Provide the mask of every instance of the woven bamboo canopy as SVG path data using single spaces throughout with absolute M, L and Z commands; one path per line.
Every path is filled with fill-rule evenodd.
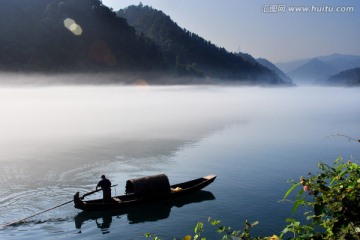
M 138 178 L 136 178 L 127 180 L 126 185 L 126 194 L 134 194 L 138 196 L 144 196 L 159 193 L 165 193 L 170 191 L 170 184 L 168 178 L 165 174 L 161 174 L 157 175 Z

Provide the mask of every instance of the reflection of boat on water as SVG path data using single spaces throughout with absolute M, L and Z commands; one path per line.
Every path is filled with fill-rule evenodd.
M 95 220 L 97 225 L 104 233 L 108 232 L 112 221 L 112 218 L 115 217 L 127 214 L 127 217 L 130 224 L 138 223 L 142 222 L 155 221 L 168 218 L 170 216 L 171 208 L 176 207 L 180 208 L 187 204 L 196 203 L 204 201 L 214 200 L 215 199 L 214 195 L 210 192 L 201 190 L 189 195 L 175 199 L 162 201 L 161 202 L 151 203 L 139 206 L 132 206 L 128 208 L 124 209 L 120 209 L 115 211 L 103 211 L 87 212 L 83 211 L 76 215 L 74 219 L 75 223 L 77 229 L 80 229 L 84 222 L 91 220 Z
M 161 174 L 159 175 L 151 176 L 135 179 L 131 179 L 126 182 L 126 195 L 116 196 L 112 198 L 110 202 L 104 202 L 103 199 L 90 200 L 86 201 L 81 200 L 79 192 L 74 195 L 74 203 L 76 208 L 86 211 L 96 211 L 125 209 L 131 206 L 140 205 L 153 202 L 175 199 L 193 193 L 202 189 L 210 184 L 215 180 L 216 176 L 212 175 L 207 176 L 170 186 L 169 181 L 166 175 Z

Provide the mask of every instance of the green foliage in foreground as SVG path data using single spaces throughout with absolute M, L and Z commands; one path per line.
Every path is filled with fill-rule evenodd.
M 216 228 L 220 238 L 224 240 L 228 239 L 259 240 L 268 240 L 291 239 L 297 240 L 308 239 L 313 239 L 346 240 L 351 239 L 360 240 L 360 166 L 350 161 L 344 163 L 342 158 L 338 158 L 332 166 L 322 163 L 317 164 L 321 172 L 315 175 L 310 173 L 307 178 L 301 176 L 299 182 L 291 181 L 293 185 L 285 194 L 284 200 L 287 200 L 289 196 L 295 189 L 299 189 L 294 202 L 293 213 L 297 210 L 299 206 L 309 206 L 312 210 L 305 213 L 307 222 L 303 223 L 291 218 L 285 219 L 288 224 L 278 235 L 264 237 L 252 237 L 249 230 L 258 224 L 258 222 L 250 223 L 246 220 L 243 230 L 233 230 L 229 227 L 220 225 L 220 221 L 209 218 L 208 222 Z M 194 236 L 188 235 L 182 238 L 174 238 L 174 240 L 206 240 L 203 223 L 201 221 L 194 227 Z M 145 236 L 154 240 L 161 240 L 158 236 L 147 233 Z

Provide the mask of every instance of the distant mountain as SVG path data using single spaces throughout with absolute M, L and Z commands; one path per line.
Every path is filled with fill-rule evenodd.
M 221 81 L 255 84 L 287 84 L 284 80 L 271 70 L 250 59 L 245 58 L 240 55 L 228 52 L 224 48 L 218 47 L 194 33 L 192 33 L 180 27 L 168 16 L 161 11 L 140 4 L 137 6 L 130 6 L 117 12 L 117 15 L 128 20 L 129 25 L 134 27 L 139 36 L 144 36 L 152 40 L 161 50 L 165 58 L 168 65 L 173 68 L 180 75 L 193 75 L 202 76 L 209 79 L 221 79 Z
M 158 48 L 147 40 L 136 35 L 134 29 L 128 25 L 125 19 L 117 17 L 115 13 L 102 4 L 100 0 L 30 0 L 0 0 L 0 70 L 14 72 L 76 72 L 143 71 L 160 71 L 164 66 L 164 62 Z
M 321 61 L 330 65 L 338 70 L 339 72 L 345 70 L 355 68 L 360 66 L 360 56 L 354 55 L 349 55 L 334 53 L 334 54 L 323 56 L 318 56 L 314 57 Z M 312 60 L 314 58 L 309 58 L 311 59 L 301 59 L 293 61 L 275 63 L 277 67 L 281 69 L 283 72 L 287 73 L 292 71 Z
M 309 82 L 322 84 L 322 83 L 326 82 L 327 78 L 332 75 L 346 70 L 355 68 L 360 67 L 360 56 L 351 55 L 335 54 L 325 56 L 321 56 L 311 59 L 305 59 L 284 63 L 277 63 L 276 65 L 290 76 L 296 82 L 301 82 L 305 81 Z
M 360 56 L 352 55 L 333 54 L 333 55 L 326 56 L 320 57 L 318 59 L 330 65 L 336 69 L 337 69 L 338 72 L 347 70 L 355 68 L 360 67 Z
M 330 76 L 336 73 L 338 69 L 336 69 L 330 65 L 325 63 L 322 61 L 316 58 L 314 58 L 305 64 L 287 74 L 297 83 L 319 83 L 324 81 Z
M 294 70 L 310 61 L 312 59 L 302 59 L 298 60 L 286 62 L 283 62 L 275 63 L 276 66 L 286 74 Z
M 343 71 L 335 75 L 330 77 L 327 81 L 327 83 L 332 85 L 351 86 L 360 86 L 360 67 L 358 68 Z
M 278 74 L 282 79 L 291 84 L 293 84 L 293 80 L 289 77 L 274 64 L 267 60 L 268 59 L 261 58 L 256 59 L 256 61 L 262 65 Z

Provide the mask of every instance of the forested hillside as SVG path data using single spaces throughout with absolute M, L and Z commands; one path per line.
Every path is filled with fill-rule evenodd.
M 195 34 L 181 28 L 167 16 L 161 12 L 146 6 L 132 6 L 120 11 L 118 15 L 99 0 L 0 0 L 0 72 L 69 73 L 125 73 L 138 78 L 145 78 L 149 83 L 164 84 L 207 83 L 232 83 L 236 82 L 251 84 L 282 84 L 286 83 L 277 74 L 254 61 L 244 58 L 245 55 L 230 53 L 223 48 L 217 46 Z M 100 83 L 106 80 L 98 79 Z
M 94 71 L 114 71 L 125 70 L 129 71 L 142 70 L 160 70 L 163 66 L 163 61 L 156 46 L 136 35 L 134 29 L 128 26 L 126 20 L 120 18 L 112 11 L 98 0 L 10 0 L 0 0 L 0 69 L 8 71 L 30 71 L 61 72 Z
M 162 12 L 151 7 L 141 5 L 135 6 L 130 6 L 125 9 L 118 11 L 118 16 L 126 18 L 129 24 L 134 27 L 139 35 L 147 37 L 154 41 L 161 49 L 167 63 L 171 67 L 179 74 L 194 74 L 207 77 L 225 79 L 233 81 L 276 84 L 284 82 L 278 75 L 254 61 L 249 61 L 243 58 L 238 54 L 231 53 L 224 49 L 213 44 L 194 33 L 180 27 L 168 16 Z

